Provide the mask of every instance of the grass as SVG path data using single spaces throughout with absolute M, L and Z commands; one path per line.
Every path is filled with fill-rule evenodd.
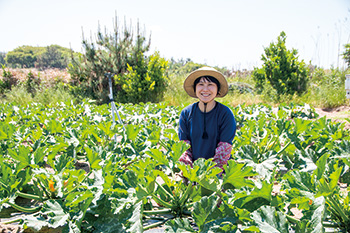
M 333 69 L 325 71 L 321 69 L 317 69 L 311 74 L 308 91 L 302 95 L 289 95 L 277 96 L 276 91 L 270 86 L 265 86 L 263 93 L 259 94 L 246 92 L 240 93 L 237 91 L 231 91 L 223 98 L 218 98 L 218 101 L 228 104 L 232 106 L 236 106 L 244 103 L 247 105 L 262 103 L 268 104 L 273 106 L 277 106 L 282 103 L 287 104 L 293 103 L 296 104 L 302 104 L 307 103 L 314 107 L 325 108 L 335 108 L 341 106 L 348 106 L 350 102 L 346 99 L 344 82 L 345 78 L 345 74 L 350 71 L 350 70 L 345 70 Z M 185 104 L 186 105 L 197 101 L 197 99 L 192 98 L 187 95 L 182 86 L 186 75 L 184 74 L 170 76 L 169 86 L 166 93 L 165 92 L 164 100 L 170 104 L 173 105 Z M 245 84 L 254 87 L 254 81 L 249 72 L 227 78 L 229 84 L 236 83 Z
M 40 103 L 46 105 L 54 104 L 55 103 L 78 99 L 71 94 L 64 85 L 60 84 L 58 86 L 52 87 L 45 87 L 37 88 L 35 94 L 28 92 L 26 87 L 23 85 L 18 85 L 14 87 L 9 91 L 5 92 L 4 97 L 0 99 L 0 103 L 8 102 L 20 105 L 26 105 L 35 102 Z
M 259 95 L 253 92 L 241 92 L 236 89 L 232 90 L 223 98 L 218 98 L 217 101 L 233 106 L 244 104 L 249 105 L 261 103 L 277 106 L 282 103 L 287 104 L 291 103 L 298 104 L 302 104 L 307 103 L 314 107 L 327 108 L 333 108 L 350 104 L 345 95 L 345 88 L 344 83 L 345 77 L 345 73 L 349 73 L 350 70 L 344 70 L 334 69 L 327 71 L 318 68 L 310 77 L 310 85 L 307 92 L 300 96 L 296 95 L 290 96 L 286 95 L 277 97 L 276 92 L 272 87 L 266 86 L 264 92 Z M 6 91 L 3 96 L 5 98 L 0 98 L 0 102 L 10 102 L 18 104 L 27 104 L 33 102 L 37 102 L 45 104 L 55 103 L 70 100 L 79 101 L 80 97 L 71 93 L 67 83 L 68 76 L 61 73 L 47 71 L 42 73 L 37 74 L 33 72 L 34 76 L 42 80 L 41 84 L 37 86 L 34 92 L 28 92 L 25 77 L 29 75 L 19 70 L 13 73 L 16 78 L 21 77 L 25 80 L 19 79 L 20 83 L 13 87 L 10 91 Z M 183 88 L 183 83 L 188 73 L 181 72 L 176 74 L 170 74 L 169 77 L 167 90 L 164 94 L 164 101 L 171 105 L 177 106 L 182 105 L 187 105 L 198 101 L 198 99 L 192 98 L 187 95 Z M 242 86 L 254 87 L 254 81 L 249 71 L 244 73 L 236 73 L 227 79 L 229 84 L 238 84 Z M 51 78 L 49 74 L 53 74 Z

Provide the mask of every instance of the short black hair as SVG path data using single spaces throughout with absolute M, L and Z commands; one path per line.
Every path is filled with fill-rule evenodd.
M 194 82 L 194 87 L 193 85 L 194 91 L 195 93 L 196 91 L 196 86 L 200 81 L 203 78 L 209 82 L 212 82 L 216 84 L 217 86 L 217 90 L 218 88 L 217 94 L 219 94 L 220 90 L 220 84 L 219 82 L 215 77 L 211 76 L 200 76 L 202 77 L 198 77 Z

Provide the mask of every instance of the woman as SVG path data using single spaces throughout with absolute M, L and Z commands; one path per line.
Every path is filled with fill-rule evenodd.
M 184 108 L 180 115 L 178 135 L 180 140 L 187 142 L 191 147 L 180 157 L 179 161 L 192 166 L 192 163 L 199 158 L 203 158 L 207 159 L 212 158 L 216 162 L 216 166 L 222 168 L 226 164 L 230 157 L 232 145 L 236 130 L 236 124 L 234 116 L 232 112 L 227 106 L 215 101 L 215 97 L 224 97 L 228 91 L 228 84 L 223 74 L 212 68 L 208 67 L 203 67 L 189 74 L 184 83 L 184 88 L 189 96 L 200 99 L 199 101 Z

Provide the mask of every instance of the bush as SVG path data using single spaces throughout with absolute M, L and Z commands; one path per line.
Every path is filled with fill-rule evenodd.
M 42 47 L 24 46 L 20 46 L 12 51 L 8 52 L 5 58 L 7 64 L 13 68 L 18 67 L 23 68 L 27 68 L 34 67 L 35 63 L 37 60 L 37 56 L 44 52 L 44 50 Z
M 121 88 L 117 93 L 116 97 L 117 101 L 122 102 L 138 103 L 143 102 L 158 102 L 162 100 L 167 84 L 167 78 L 165 75 L 165 71 L 167 68 L 167 61 L 159 56 L 159 53 L 156 52 L 147 59 L 141 59 L 142 53 L 139 54 L 140 59 L 137 59 L 138 63 L 133 67 L 129 66 L 126 73 L 115 76 L 115 81 L 117 85 Z
M 317 102 L 319 103 L 320 107 L 327 108 L 332 108 L 344 105 L 346 103 L 345 80 L 345 72 L 338 69 L 331 69 L 331 73 L 327 74 L 325 72 L 323 78 L 316 82 L 313 89 L 313 98 L 316 98 Z
M 29 93 L 34 97 L 41 82 L 40 78 L 39 77 L 35 77 L 32 72 L 29 72 L 27 76 L 27 78 L 25 82 L 25 86 L 28 93 Z
M 44 52 L 42 54 L 38 55 L 37 60 L 35 64 L 36 67 L 40 69 L 56 68 L 61 69 L 67 68 L 68 64 L 68 60 L 71 50 L 57 45 L 51 45 L 46 47 Z
M 349 68 L 350 66 L 350 43 L 348 44 L 346 44 L 344 45 L 345 51 L 342 55 L 343 55 L 343 59 L 344 59 L 348 66 Z
M 28 91 L 26 83 L 21 83 L 17 85 L 10 90 L 6 90 L 4 94 L 4 98 L 1 98 L 1 102 L 6 102 L 16 104 L 26 105 L 33 102 L 40 103 L 46 105 L 53 104 L 61 102 L 71 101 L 75 102 L 76 100 L 79 101 L 79 99 L 71 93 L 68 87 L 62 82 L 53 87 L 45 87 L 41 85 L 36 87 L 36 91 L 33 93 Z
M 0 66 L 5 65 L 6 65 L 5 56 L 6 58 L 6 53 L 2 52 L 0 52 Z
M 303 93 L 307 90 L 308 73 L 308 69 L 304 62 L 305 61 L 297 61 L 297 50 L 293 49 L 288 51 L 285 44 L 286 38 L 286 34 L 282 31 L 276 44 L 272 43 L 271 42 L 270 46 L 264 49 L 266 55 L 262 55 L 262 60 L 264 63 L 262 68 L 254 68 L 253 77 L 256 83 L 256 88 L 261 94 L 266 84 L 270 85 L 276 90 L 277 96 L 286 95 L 294 95 L 295 93 L 299 95 Z
M 11 72 L 12 71 L 7 71 L 5 66 L 3 64 L 2 67 L 3 73 L 1 78 L 0 76 L 0 94 L 6 93 L 4 92 L 7 90 L 11 90 L 12 87 L 16 85 L 19 81 L 16 77 L 15 78 Z
M 53 68 L 57 68 L 62 69 L 67 67 L 69 58 L 72 50 L 56 45 L 49 45 L 51 46 L 44 47 L 22 46 L 15 49 L 11 51 L 6 54 L 5 61 L 10 67 L 15 68 L 19 67 L 20 68 L 32 68 L 36 67 L 42 69 Z M 75 54 L 74 52 L 71 53 Z
M 108 33 L 103 34 L 99 29 L 97 35 L 97 39 L 96 44 L 83 39 L 83 45 L 85 53 L 77 58 L 72 55 L 72 62 L 69 66 L 68 70 L 71 75 L 72 81 L 72 85 L 75 86 L 75 92 L 86 97 L 96 99 L 99 103 L 104 103 L 109 101 L 108 97 L 109 93 L 108 80 L 105 75 L 109 72 L 117 76 L 113 85 L 117 91 L 116 95 L 120 100 L 134 102 L 147 100 L 153 102 L 159 101 L 164 90 L 165 76 L 165 66 L 164 59 L 161 59 L 157 53 L 150 57 L 144 56 L 150 47 L 150 41 L 147 42 L 145 36 L 140 33 L 139 26 L 137 26 L 137 32 L 135 38 L 131 28 L 126 27 L 120 32 L 118 26 L 117 19 L 116 21 L 113 34 L 109 35 Z M 142 100 L 141 96 L 145 96 Z M 125 95 L 128 97 L 121 97 Z

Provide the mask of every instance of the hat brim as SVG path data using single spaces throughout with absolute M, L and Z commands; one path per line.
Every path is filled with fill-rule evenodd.
M 228 84 L 226 80 L 226 79 L 222 73 L 212 68 L 208 67 L 205 67 L 198 69 L 189 74 L 185 80 L 183 86 L 188 95 L 194 98 L 198 98 L 194 90 L 194 81 L 198 78 L 204 76 L 211 76 L 217 79 L 220 84 L 220 90 L 216 97 L 223 97 L 227 94 L 228 90 Z

